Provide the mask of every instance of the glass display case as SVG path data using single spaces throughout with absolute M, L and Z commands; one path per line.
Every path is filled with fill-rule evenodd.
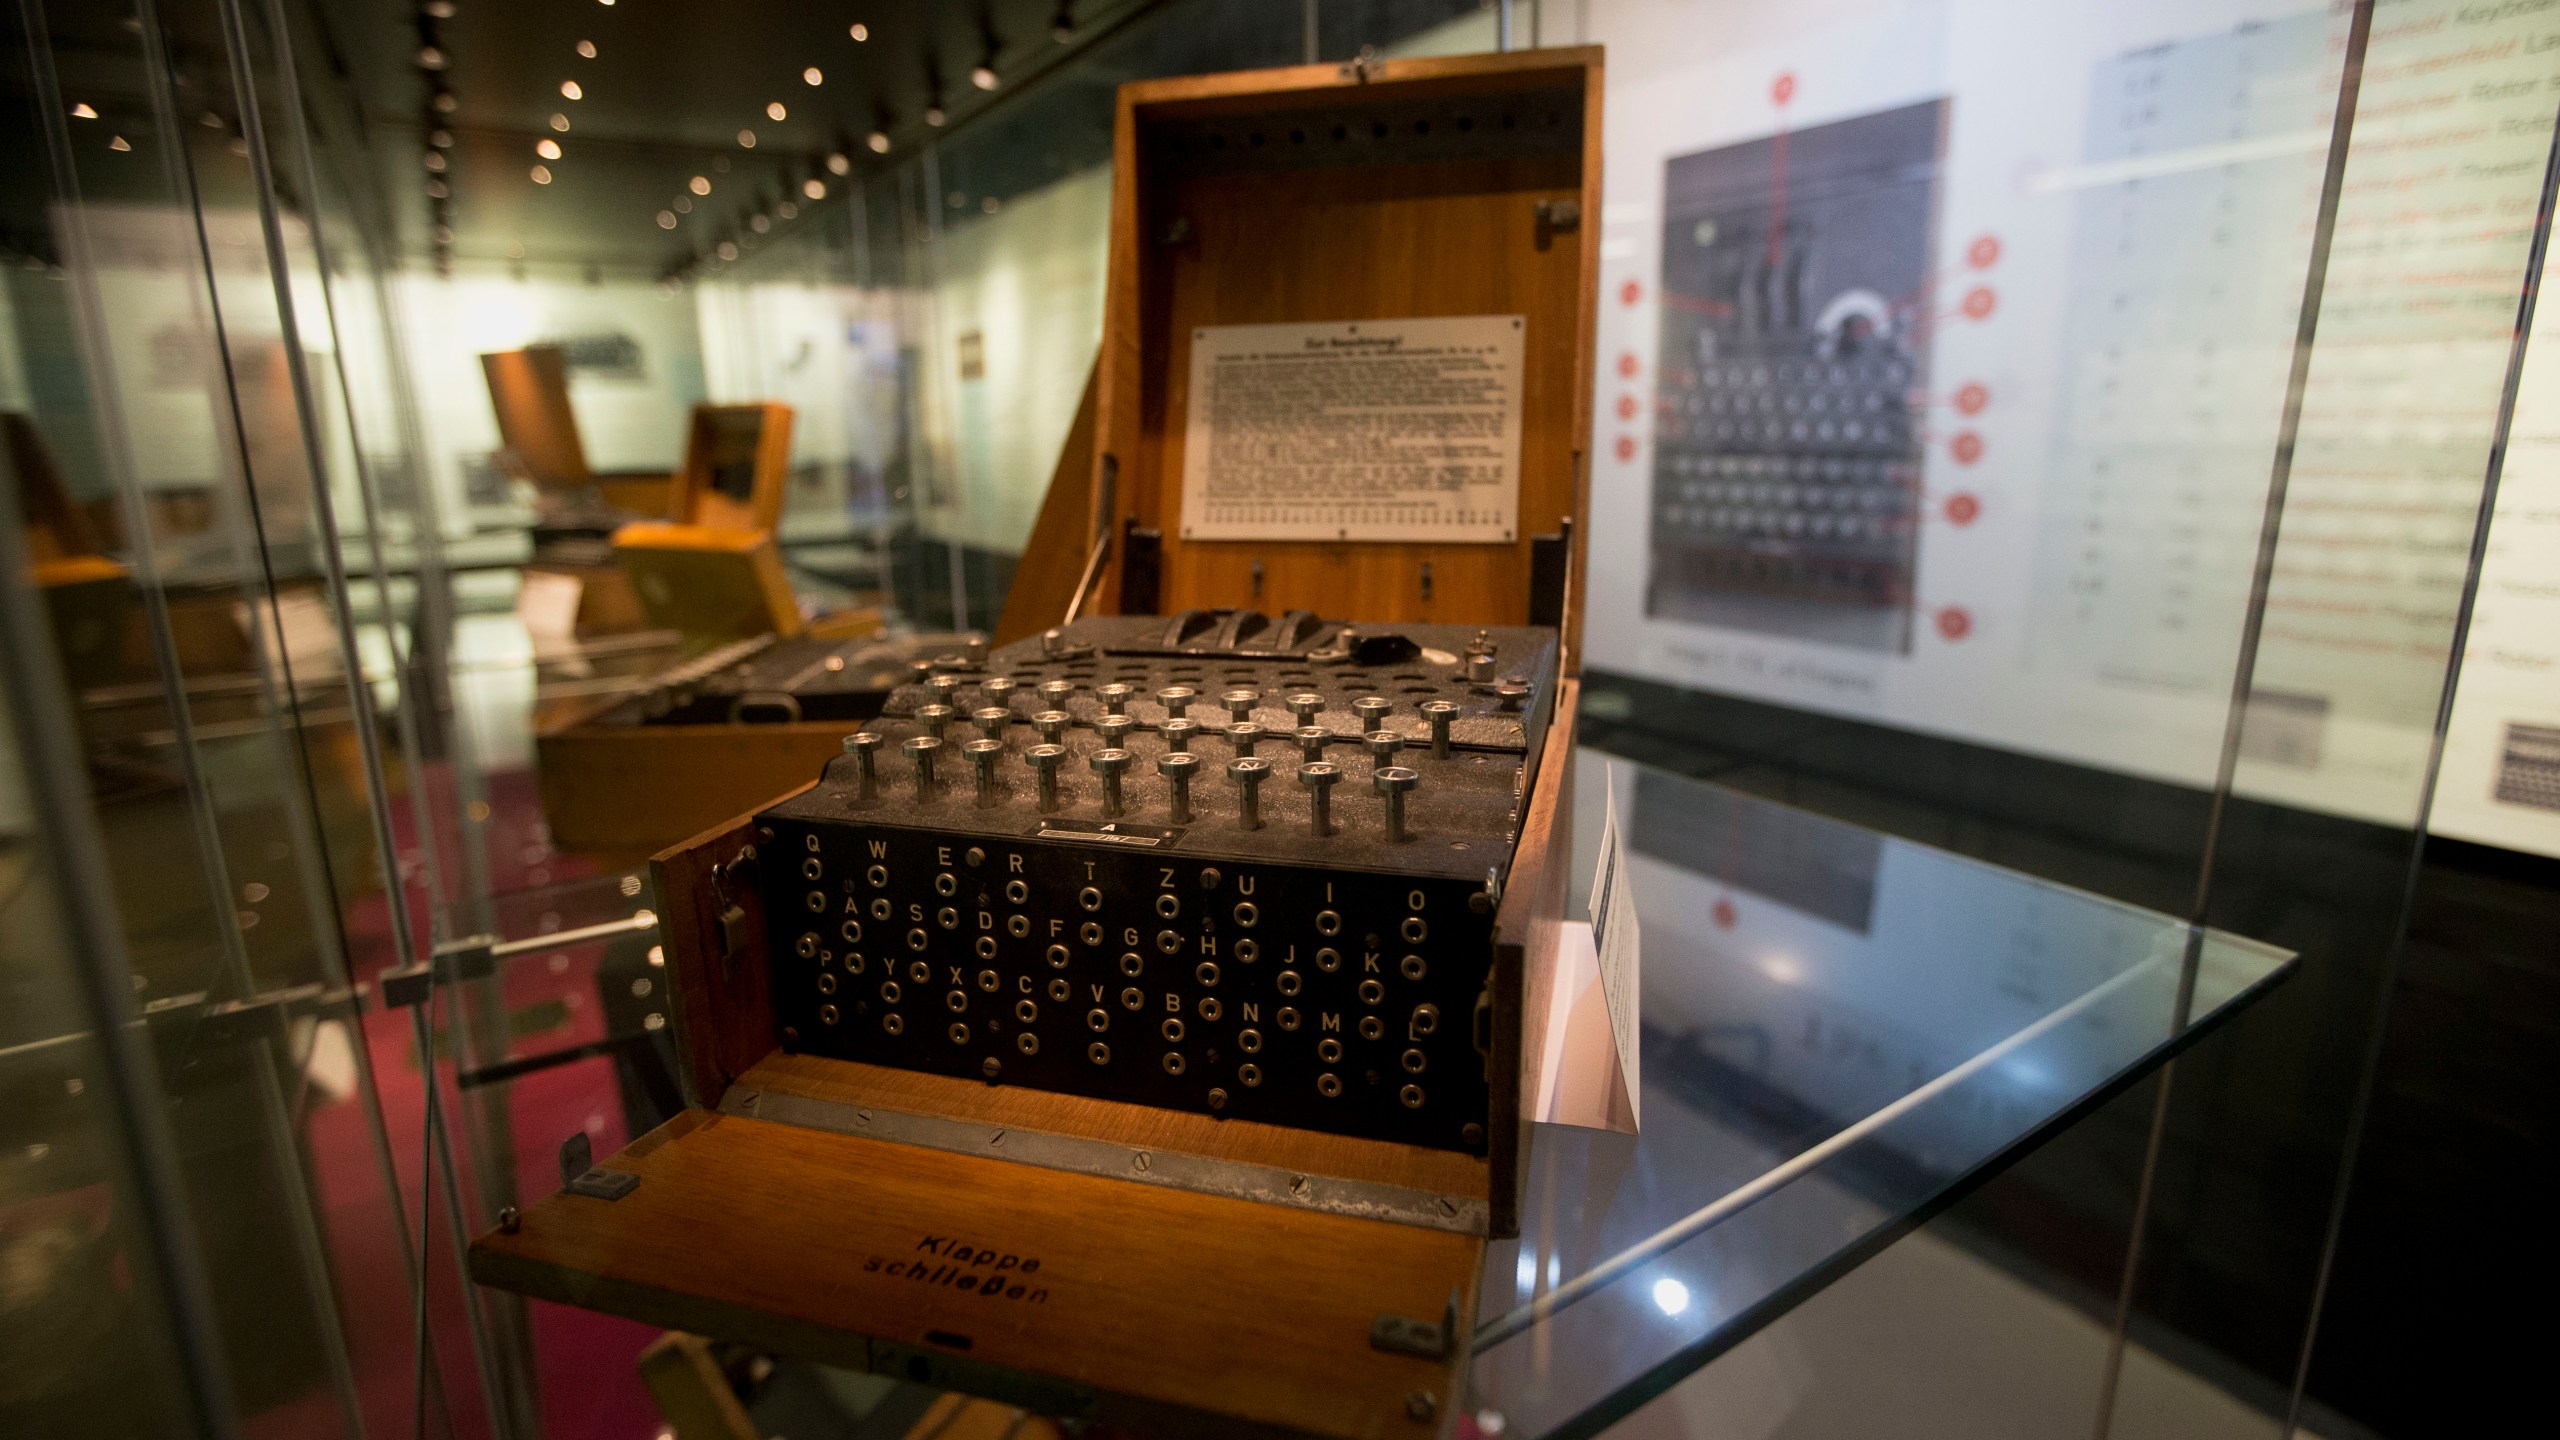
M 876 607 L 893 633 L 996 629 L 1094 368 L 1110 236 L 1112 97 L 1129 79 L 1582 42 L 1609 48 L 1599 278 L 1573 890 L 1579 904 L 1614 809 L 1643 934 L 1635 1132 L 1539 1124 L 1520 1235 L 1491 1246 L 1448 1434 L 2344 1432 L 2398 1413 L 2367 1362 L 2387 1332 L 2330 1292 L 2376 1251 L 2349 1218 L 2427 834 L 2555 855 L 2542 590 L 2547 409 L 2526 351 L 2552 207 L 2551 36 L 2531 6 L 1878 4 L 1786 15 L 1738 3 L 1100 3 L 744 21 L 735 35 L 631 6 L 500 16 L 481 6 L 31 0 L 6 22 L 9 198 L 0 202 L 0 995 L 0 1272 L 0 1431 L 653 1436 L 666 1421 L 637 1369 L 654 1329 L 470 1285 L 462 1243 L 560 1184 L 564 1142 L 604 1155 L 682 1111 L 651 883 L 632 857 L 562 850 L 543 813 L 534 738 L 549 719 L 645 687 L 688 654 L 672 631 L 578 622 L 538 574 L 563 553 L 508 470 L 477 357 L 556 343 L 599 472 L 671 468 L 692 403 L 782 400 L 798 411 L 779 546 L 805 614 Z M 878 1396 L 789 1361 L 744 1401 L 872 1414 Z M 1960 1351 L 1981 1384 L 1896 1387 Z

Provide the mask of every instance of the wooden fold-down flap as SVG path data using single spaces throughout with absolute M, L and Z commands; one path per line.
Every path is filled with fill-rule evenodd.
M 1445 1356 L 1408 1353 L 1450 1314 L 1471 1316 L 1483 1241 L 1460 1233 L 1294 1209 L 902 1145 L 736 1116 L 691 1110 L 603 1163 L 640 1179 L 620 1200 L 559 1193 L 525 1206 L 518 1227 L 485 1235 L 472 1246 L 472 1275 L 487 1285 L 814 1359 L 991 1395 L 1049 1413 L 1089 1416 L 1161 1432 L 1425 1438 L 1441 1434 L 1465 1326 L 1449 1326 Z M 1384 1328 L 1403 1349 L 1372 1344 Z

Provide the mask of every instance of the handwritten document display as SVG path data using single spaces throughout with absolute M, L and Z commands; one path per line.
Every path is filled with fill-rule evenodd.
M 1185 445 L 1182 535 L 1185 539 L 1510 542 L 1517 536 L 1524 319 L 1499 315 L 1314 324 L 1282 324 L 1201 328 L 1193 331 Z

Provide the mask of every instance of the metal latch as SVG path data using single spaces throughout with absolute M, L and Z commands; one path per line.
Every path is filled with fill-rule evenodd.
M 640 1177 L 630 1173 L 603 1169 L 593 1164 L 592 1145 L 586 1133 L 582 1130 L 572 1134 L 560 1147 L 559 1164 L 563 1186 L 570 1193 L 611 1201 L 620 1199 L 637 1186 Z
M 1374 1318 L 1370 1338 L 1372 1349 L 1436 1360 L 1446 1360 L 1453 1352 L 1458 1322 L 1459 1293 L 1454 1287 L 1449 1291 L 1441 1319 L 1434 1322 L 1381 1313 Z

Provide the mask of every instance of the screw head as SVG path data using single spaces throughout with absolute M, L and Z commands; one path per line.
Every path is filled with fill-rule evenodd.
M 1434 1393 L 1424 1390 L 1413 1390 L 1405 1397 L 1405 1406 L 1408 1417 L 1416 1421 L 1428 1421 L 1436 1414 L 1437 1402 Z
M 517 1207 L 509 1206 L 501 1209 L 498 1218 L 501 1231 L 510 1234 L 518 1233 L 521 1227 L 521 1213 Z

